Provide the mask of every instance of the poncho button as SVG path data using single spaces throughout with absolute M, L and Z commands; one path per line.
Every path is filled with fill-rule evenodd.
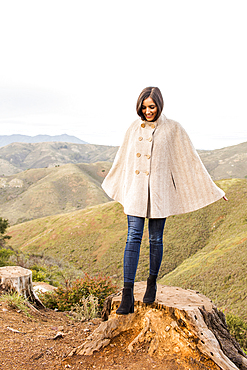
M 151 127 L 153 130 L 155 128 L 155 124 L 152 124 Z
M 134 172 L 138 175 L 140 172 L 141 171 L 137 170 Z
M 147 171 L 145 172 L 148 177 L 149 173 L 149 172 Z
M 142 141 L 143 139 L 143 137 L 139 137 L 139 141 Z
M 141 153 L 137 153 L 136 156 L 139 158 L 141 155 Z
M 152 142 L 152 137 L 151 137 L 147 140 L 150 142 Z
M 150 159 L 152 157 L 150 155 L 146 155 L 147 159 Z
M 145 128 L 145 124 L 143 122 L 141 125 L 142 128 Z

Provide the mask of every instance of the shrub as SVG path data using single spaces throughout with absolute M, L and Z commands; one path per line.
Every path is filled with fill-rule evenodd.
M 98 313 L 98 298 L 93 296 L 94 295 L 89 295 L 87 298 L 83 297 L 80 300 L 80 302 L 71 307 L 71 313 L 75 320 L 80 321 L 88 320 L 97 317 Z
M 14 251 L 9 247 L 6 248 L 6 241 L 11 238 L 10 236 L 6 235 L 5 234 L 7 227 L 8 229 L 9 224 L 7 219 L 2 219 L 4 218 L 0 217 L 0 267 L 11 264 L 9 261 L 10 256 L 14 254 Z
M 247 323 L 242 319 L 238 316 L 230 313 L 226 315 L 226 320 L 229 331 L 231 335 L 235 337 L 235 338 L 242 348 L 246 351 L 247 349 Z
M 14 251 L 13 251 L 9 249 L 3 248 L 0 246 L 0 267 L 6 266 L 7 265 L 11 265 L 11 261 L 10 263 L 9 260 L 10 256 L 14 254 Z
M 60 272 L 58 268 L 55 264 L 51 266 L 50 264 L 46 264 L 45 266 L 46 261 L 41 261 L 44 265 L 39 265 L 41 264 L 35 263 L 30 263 L 30 261 L 32 262 L 32 257 L 33 256 L 29 257 L 29 263 L 25 262 L 24 260 L 23 265 L 23 267 L 30 269 L 32 272 L 32 281 L 37 282 L 45 282 L 54 286 L 59 286 L 58 279 L 62 280 L 61 279 L 62 273 Z
M 108 296 L 115 292 L 116 288 L 112 283 L 110 278 L 104 276 L 92 277 L 87 274 L 81 279 L 78 279 L 71 283 L 67 282 L 65 287 L 63 286 L 59 287 L 53 292 L 46 292 L 41 294 L 40 297 L 45 306 L 52 309 L 56 308 L 61 311 L 67 311 L 71 310 L 71 307 L 77 304 L 80 304 L 81 299 L 89 297 L 91 295 L 98 299 L 98 311 L 102 310 L 104 301 Z
M 44 282 L 48 283 L 50 282 L 47 278 L 47 272 L 46 268 L 37 265 L 33 265 L 32 267 L 31 265 L 32 275 L 32 281 L 37 282 L 41 281 Z
M 9 224 L 7 219 L 2 219 L 4 218 L 0 217 L 0 244 L 3 248 L 5 240 L 12 238 L 10 237 L 12 236 L 4 235 L 6 231 L 7 227 L 8 229 Z

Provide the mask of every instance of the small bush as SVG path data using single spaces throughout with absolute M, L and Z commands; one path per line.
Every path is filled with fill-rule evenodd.
M 246 351 L 247 349 L 247 323 L 242 319 L 238 316 L 230 313 L 226 315 L 226 320 L 229 331 L 231 335 L 235 338 L 242 348 Z
M 88 320 L 97 317 L 98 313 L 98 298 L 93 296 L 94 295 L 89 295 L 87 298 L 83 297 L 80 300 L 80 302 L 71 307 L 71 313 L 75 320 L 80 321 Z
M 32 275 L 32 281 L 36 282 L 40 282 L 40 281 L 48 283 L 50 283 L 49 279 L 47 277 L 47 269 L 43 267 L 37 265 L 33 265 L 32 267 L 31 265 Z
M 82 298 L 86 298 L 90 296 L 90 295 L 96 297 L 98 300 L 98 311 L 102 310 L 104 301 L 108 296 L 115 292 L 116 286 L 112 284 L 111 279 L 105 276 L 91 277 L 86 273 L 82 279 L 78 279 L 71 283 L 67 283 L 65 287 L 58 287 L 54 292 L 50 292 L 42 293 L 40 297 L 45 306 L 52 309 L 56 308 L 61 311 L 69 311 L 74 305 L 79 304 Z
M 4 218 L 0 217 L 0 267 L 2 267 L 6 265 L 11 265 L 11 263 L 9 261 L 10 256 L 14 254 L 14 252 L 11 247 L 6 246 L 6 241 L 10 239 L 12 237 L 8 235 L 5 235 L 6 229 L 8 228 L 9 224 L 7 219 L 2 219 Z
M 12 292 L 14 293 L 6 293 L 2 295 L 1 296 L 1 300 L 7 303 L 9 307 L 23 311 L 27 316 L 30 316 L 27 305 L 26 300 L 23 296 L 20 295 L 16 292 Z
M 32 264 L 28 264 L 28 263 L 24 261 L 23 263 L 23 267 L 30 269 L 32 272 L 32 281 L 37 282 L 45 282 L 50 284 L 54 286 L 59 286 L 58 279 L 61 279 L 61 275 L 62 275 L 56 265 L 51 266 L 47 264 L 48 265 L 41 265 L 36 263 Z M 30 257 L 29 260 L 32 260 L 32 257 Z
M 9 262 L 9 258 L 14 254 L 14 251 L 11 250 L 6 248 L 2 248 L 0 245 L 0 267 L 7 266 L 7 265 L 11 265 L 11 262 Z

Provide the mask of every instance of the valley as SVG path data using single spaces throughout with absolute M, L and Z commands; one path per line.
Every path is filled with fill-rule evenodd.
M 126 239 L 127 226 L 126 217 L 120 204 L 110 200 L 101 188 L 101 183 L 108 172 L 118 147 L 97 146 L 89 144 L 53 143 L 13 143 L 0 149 L 0 168 L 2 172 L 0 179 L 0 216 L 9 220 L 8 234 L 12 237 L 9 244 L 16 254 L 9 261 L 30 268 L 34 265 L 43 272 L 49 282 L 61 284 L 67 279 L 71 280 L 88 273 L 93 276 L 102 273 L 112 277 L 113 281 L 118 287 L 122 286 L 123 255 Z M 247 220 L 247 142 L 234 146 L 212 151 L 198 151 L 201 158 L 217 185 L 225 191 L 229 202 L 221 200 L 198 211 L 182 215 L 169 217 L 165 226 L 163 259 L 159 279 L 160 284 L 180 286 L 184 288 L 197 290 L 211 298 L 217 306 L 226 312 L 231 312 L 247 319 L 246 289 Z M 148 232 L 146 221 L 136 281 L 146 280 L 148 274 L 149 262 Z
M 247 179 L 230 179 L 216 182 L 225 191 L 229 201 L 221 200 L 198 211 L 182 215 L 169 217 L 165 227 L 163 259 L 159 276 L 159 283 L 197 290 L 212 299 L 221 308 L 228 312 L 234 312 L 247 320 L 246 290 L 247 252 Z M 26 254 L 30 258 L 35 256 L 40 258 L 40 265 L 45 259 L 69 272 L 69 279 L 75 278 L 84 272 L 94 275 L 101 273 L 111 276 L 114 281 L 120 288 L 122 284 L 123 254 L 126 240 L 127 224 L 121 205 L 114 201 L 65 214 L 41 218 L 12 226 L 8 230 L 8 235 L 12 236 L 11 245 L 14 249 Z M 148 231 L 146 222 L 144 232 L 136 281 L 146 280 L 148 274 L 149 260 Z

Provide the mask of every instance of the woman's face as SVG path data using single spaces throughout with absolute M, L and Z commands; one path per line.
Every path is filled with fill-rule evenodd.
M 155 118 L 157 114 L 157 107 L 152 98 L 149 97 L 143 101 L 142 106 L 142 112 L 144 116 L 147 121 L 154 121 Z

